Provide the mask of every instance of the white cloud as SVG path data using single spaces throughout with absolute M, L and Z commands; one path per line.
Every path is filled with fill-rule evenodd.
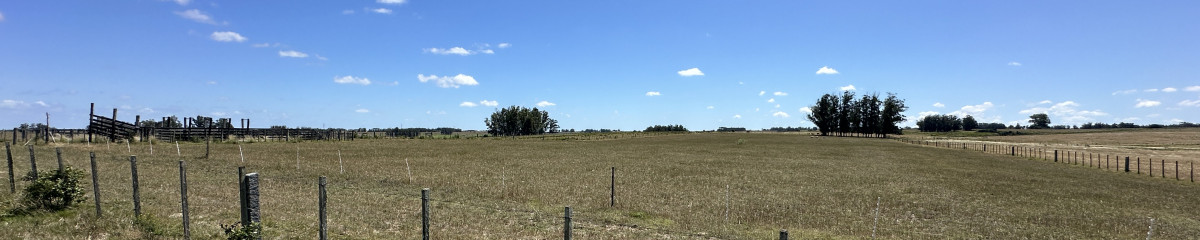
M 645 96 L 660 96 L 661 94 L 660 92 L 654 91 L 649 91 L 651 92 L 647 92 L 646 91 Z
M 42 101 L 38 100 L 40 101 L 35 101 L 34 103 L 40 106 L 44 107 L 48 107 L 48 103 L 47 105 L 44 101 Z
M 1056 123 L 1069 124 L 1082 124 L 1082 123 L 1094 121 L 1093 117 L 1107 116 L 1108 114 L 1098 110 L 1089 111 L 1075 109 L 1080 105 L 1072 101 L 1066 101 L 1055 104 L 1050 107 L 1036 107 L 1019 111 L 1022 114 L 1030 114 L 1045 113 L 1051 115 L 1051 119 Z
M 478 82 L 472 76 L 461 74 L 454 76 L 442 76 L 432 75 L 426 76 L 422 74 L 418 74 L 418 80 L 423 83 L 431 81 L 435 82 L 438 87 L 447 88 L 458 88 L 461 86 L 471 86 L 478 85 Z
M 499 48 L 503 48 L 501 49 L 511 47 L 511 44 L 509 43 L 500 43 L 496 46 Z
M 1021 66 L 1023 65 L 1019 62 L 1013 61 L 1008 63 L 1009 66 Z
M 551 102 L 545 101 L 541 101 L 535 104 L 540 107 L 555 106 L 556 104 Z
M 308 54 L 302 52 L 291 50 L 287 50 L 289 51 L 279 51 L 278 53 L 280 57 L 303 58 L 309 57 L 308 56 Z
M 0 101 L 0 108 L 16 109 L 23 108 L 27 108 L 32 105 L 28 103 L 20 100 L 12 100 L 7 99 Z M 36 101 L 35 104 L 45 107 L 48 106 L 44 102 L 40 101 Z
M 1182 119 L 1174 118 L 1171 119 L 1166 121 L 1166 123 L 1172 124 L 1184 122 Z
M 215 85 L 219 83 L 215 81 L 207 81 L 209 82 L 205 82 L 209 85 Z
M 461 105 L 458 106 L 465 107 L 474 107 L 478 106 L 477 104 L 472 102 L 467 102 L 465 101 L 459 104 Z
M 342 14 L 346 15 L 350 15 L 355 14 L 355 11 L 353 10 L 344 10 L 343 9 Z
M 786 96 L 789 94 L 785 92 L 780 92 L 778 91 L 773 93 L 774 96 Z
M 1147 92 L 1157 92 L 1160 90 L 1158 89 L 1147 89 L 1143 91 Z
M 190 3 L 192 1 L 190 0 L 171 0 L 174 2 L 178 4 L 179 5 L 184 6 Z
M 494 50 L 490 49 L 485 49 L 478 51 L 481 52 L 485 54 L 493 54 L 495 53 Z
M 238 33 L 229 31 L 223 32 L 213 32 L 210 36 L 211 39 L 216 41 L 223 42 L 243 42 L 247 40 L 247 38 L 242 36 Z
M 1167 87 L 1160 90 L 1163 92 L 1174 92 L 1178 91 L 1178 89 L 1171 87 Z
M 739 119 L 743 118 L 742 117 L 742 116 L 738 114 L 734 114 L 736 115 L 732 116 L 732 118 Z
M 403 4 L 407 2 L 407 0 L 378 0 L 375 2 L 383 4 L 388 4 L 399 5 Z
M 990 102 L 985 102 L 978 105 L 973 105 L 963 106 L 960 110 L 948 113 L 952 115 L 957 115 L 961 117 L 965 117 L 966 115 L 979 116 L 986 112 L 988 110 L 994 107 L 994 104 Z
M 809 107 L 803 107 L 799 109 L 799 112 L 805 113 L 807 114 L 811 114 L 812 112 L 811 108 Z
M 184 11 L 178 12 L 173 12 L 177 15 L 183 18 L 197 22 L 201 23 L 212 24 L 217 24 L 210 16 L 201 11 L 197 9 L 192 9 Z
M 704 76 L 704 74 L 700 69 L 696 68 L 691 68 L 689 69 L 683 70 L 676 72 L 681 76 L 687 77 L 698 76 Z
M 710 110 L 716 108 L 713 106 L 708 106 L 705 108 Z
M 1053 102 L 1049 100 L 1043 100 L 1043 101 L 1036 103 L 1040 105 L 1043 104 L 1049 104 Z
M 1127 90 L 1123 90 L 1117 91 L 1112 93 L 1112 95 L 1125 95 L 1135 93 L 1137 92 L 1137 89 L 1129 89 Z
M 335 77 L 334 80 L 335 83 L 344 84 L 354 84 L 367 85 L 372 84 L 370 80 L 366 78 L 358 78 L 351 76 L 345 76 L 341 77 Z
M 774 103 L 775 101 L 775 99 L 774 98 L 770 98 L 770 99 L 766 101 L 769 103 Z
M 1193 92 L 1200 91 L 1200 86 L 1187 86 L 1189 87 L 1185 87 L 1184 90 L 1185 91 Z
M 849 86 L 845 86 L 838 88 L 842 91 L 855 91 L 856 89 L 856 87 L 852 85 L 847 85 Z
M 766 92 L 764 91 L 759 91 L 761 92 L 757 95 L 762 96 L 766 94 Z
M 772 116 L 776 117 L 787 118 L 791 116 L 788 113 L 780 111 L 779 111 L 772 113 Z
M 823 66 L 818 70 L 816 72 L 817 75 L 825 75 L 834 74 L 838 74 L 840 73 L 836 70 L 827 66 Z
M 1200 99 L 1196 99 L 1198 100 L 1185 100 L 1178 103 L 1178 105 L 1182 106 L 1191 107 L 1200 107 Z
M 497 101 L 493 100 L 483 100 L 479 103 L 485 106 L 487 106 L 494 107 L 499 105 Z
M 777 104 L 773 107 L 778 108 L 782 107 L 781 106 L 780 104 Z
M 1136 99 L 1137 103 L 1135 104 L 1135 108 L 1152 107 L 1158 106 L 1162 104 L 1160 101 L 1147 100 L 1141 99 Z
M 369 110 L 364 108 L 361 108 L 354 111 L 357 113 L 369 113 Z
M 391 9 L 385 8 L 377 8 L 373 9 L 369 9 L 369 11 L 381 14 L 391 14 L 393 11 Z
M 939 102 L 935 102 L 932 106 L 934 107 L 941 108 L 945 107 L 945 105 Z
M 475 54 L 475 52 L 466 49 L 461 47 L 453 47 L 448 49 L 436 48 L 432 48 L 426 49 L 426 52 L 442 55 L 456 55 L 465 56 Z
M 141 109 L 140 108 L 139 113 L 143 113 L 148 114 L 153 113 L 156 111 L 151 108 L 145 107 Z
M 918 118 L 922 118 L 926 116 L 939 114 L 939 112 L 933 111 L 926 111 L 922 112 L 919 112 L 918 116 L 920 117 Z

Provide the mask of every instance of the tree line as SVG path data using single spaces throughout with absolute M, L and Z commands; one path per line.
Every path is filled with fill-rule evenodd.
M 520 135 L 530 135 L 557 132 L 559 127 L 556 120 L 550 118 L 548 113 L 537 109 L 536 107 L 531 109 L 514 105 L 509 107 L 500 109 L 495 112 L 488 118 L 484 120 L 490 134 L 511 136 Z
M 665 125 L 667 126 L 659 125 L 656 125 L 648 127 L 643 131 L 648 132 L 667 132 L 682 131 L 684 132 L 689 131 L 682 125 Z
M 849 91 L 845 91 L 839 96 L 832 94 L 825 94 L 819 98 L 815 105 L 810 106 L 811 113 L 806 116 L 817 128 L 821 135 L 826 136 L 832 133 L 843 136 L 852 134 L 877 135 L 884 137 L 888 134 L 903 134 L 897 124 L 906 120 L 906 117 L 902 114 L 907 108 L 902 100 L 892 93 L 888 93 L 886 98 L 880 100 L 878 94 L 865 94 L 856 100 L 855 93 Z

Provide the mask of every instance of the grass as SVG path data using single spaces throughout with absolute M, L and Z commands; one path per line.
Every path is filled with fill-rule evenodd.
M 330 237 L 357 239 L 412 239 L 420 236 L 419 189 L 432 188 L 432 228 L 434 239 L 537 239 L 562 237 L 562 206 L 572 206 L 575 237 L 585 239 L 653 239 L 672 238 L 763 239 L 776 237 L 780 229 L 787 229 L 793 238 L 870 238 L 877 196 L 880 200 L 878 236 L 897 239 L 966 238 L 1144 238 L 1151 217 L 1155 219 L 1155 238 L 1179 239 L 1200 236 L 1200 204 L 1193 198 L 1200 193 L 1200 185 L 971 151 L 933 148 L 879 139 L 820 137 L 797 134 L 751 133 L 696 133 L 692 134 L 595 134 L 549 137 L 400 140 L 388 139 L 335 142 L 260 142 L 243 144 L 248 171 L 262 174 L 264 233 L 267 238 L 313 238 L 317 231 L 317 176 L 328 176 Z M 0 235 L 43 239 L 101 237 L 124 239 L 180 237 L 178 160 L 187 160 L 193 238 L 221 237 L 220 225 L 237 221 L 236 167 L 241 165 L 237 144 L 213 144 L 213 157 L 203 160 L 204 143 L 182 143 L 182 158 L 160 144 L 151 156 L 145 143 L 137 143 L 129 154 L 124 147 L 72 144 L 62 146 L 69 166 L 87 169 L 87 152 L 97 150 L 104 217 L 95 218 L 90 199 L 85 205 L 64 212 L 0 217 Z M 128 157 L 131 153 L 138 156 L 144 218 L 137 221 L 132 217 Z M 54 169 L 53 148 L 39 145 L 37 152 L 40 169 Z M 609 208 L 609 167 L 617 167 L 616 208 Z M 14 150 L 18 173 L 28 169 L 28 151 Z M 11 208 L 16 196 L 2 191 L 0 207 Z M 346 173 L 340 175 L 337 151 L 342 151 Z M 296 147 L 300 147 L 301 169 L 296 170 Z M 404 159 L 410 164 L 414 181 L 409 182 Z

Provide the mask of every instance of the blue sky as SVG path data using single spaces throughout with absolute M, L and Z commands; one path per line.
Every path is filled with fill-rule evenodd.
M 128 1 L 0 1 L 0 127 L 43 121 L 49 112 L 52 125 L 69 128 L 85 127 L 89 102 L 106 114 L 119 107 L 121 119 L 200 115 L 252 120 L 256 128 L 271 125 L 322 127 L 452 127 L 483 130 L 483 120 L 498 107 L 518 105 L 548 110 L 563 128 L 636 130 L 657 124 L 682 124 L 692 130 L 737 127 L 811 126 L 803 111 L 821 95 L 852 87 L 857 93 L 895 93 L 908 102 L 910 120 L 930 113 L 971 114 L 985 122 L 1018 123 L 1034 113 L 1049 113 L 1054 124 L 1097 122 L 1171 123 L 1178 121 L 1200 122 L 1200 7 L 1200 2 L 1046 1 L 465 1 L 443 0 L 279 1 L 132 0 Z

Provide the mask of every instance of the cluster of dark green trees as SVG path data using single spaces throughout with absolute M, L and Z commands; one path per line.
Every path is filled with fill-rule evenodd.
M 557 132 L 559 127 L 556 120 L 552 119 L 546 111 L 541 111 L 536 108 L 531 109 L 514 105 L 509 107 L 500 109 L 493 113 L 489 118 L 485 119 L 485 125 L 487 126 L 489 134 L 496 135 L 504 135 L 508 136 L 541 134 L 549 132 Z
M 684 132 L 689 131 L 682 125 L 667 125 L 665 126 L 661 125 L 656 125 L 648 127 L 643 131 L 648 132 L 661 132 L 682 131 Z
M 890 93 L 882 100 L 875 94 L 863 95 L 857 100 L 854 92 L 846 91 L 839 96 L 832 94 L 826 94 L 819 98 L 815 105 L 810 107 L 811 113 L 806 117 L 815 125 L 822 135 L 833 133 L 840 135 L 859 134 L 878 135 L 884 137 L 888 134 L 903 134 L 897 124 L 906 120 L 902 113 L 907 109 L 903 100 Z
M 946 132 L 958 130 L 962 130 L 969 131 L 977 129 L 985 129 L 989 130 L 1004 129 L 1007 127 L 1001 123 L 978 123 L 974 116 L 968 115 L 960 119 L 954 115 L 947 115 L 937 114 L 926 116 L 918 120 L 917 123 L 918 129 L 923 132 Z

